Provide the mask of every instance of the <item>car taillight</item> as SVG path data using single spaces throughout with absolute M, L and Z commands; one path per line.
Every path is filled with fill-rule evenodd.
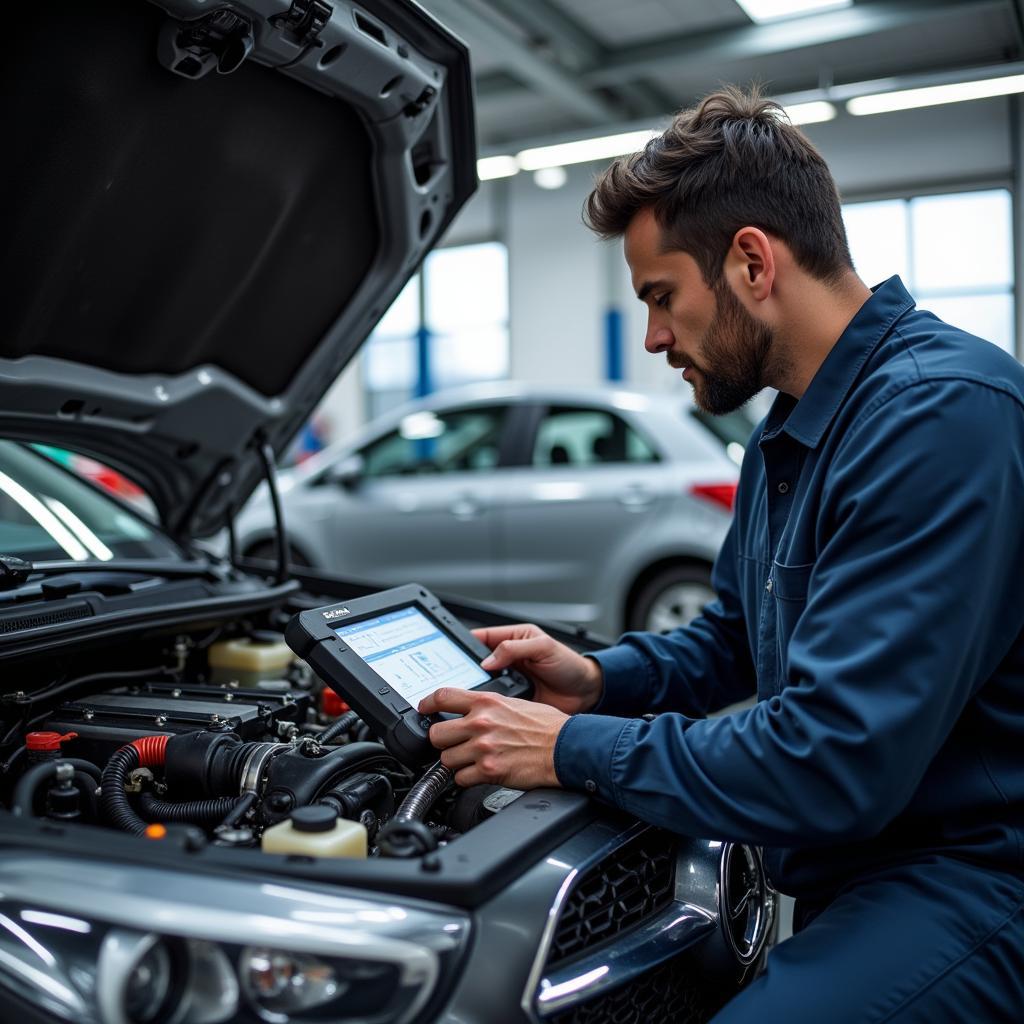
M 715 484 L 696 484 L 689 486 L 690 493 L 720 506 L 731 512 L 734 506 L 737 489 L 737 483 L 717 483 Z

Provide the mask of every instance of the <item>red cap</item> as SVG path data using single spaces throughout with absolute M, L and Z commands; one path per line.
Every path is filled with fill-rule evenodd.
M 349 705 L 336 694 L 332 689 L 325 687 L 321 693 L 320 702 L 321 710 L 325 716 L 336 717 L 350 710 Z
M 73 732 L 63 734 L 53 731 L 35 731 L 27 734 L 25 739 L 27 750 L 32 751 L 51 752 L 60 750 L 62 742 L 76 738 L 78 734 Z

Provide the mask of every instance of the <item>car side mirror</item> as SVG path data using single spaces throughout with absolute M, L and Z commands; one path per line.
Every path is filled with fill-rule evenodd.
M 328 468 L 325 474 L 325 481 L 348 489 L 354 487 L 359 481 L 364 473 L 365 465 L 363 457 L 357 452 L 341 459 Z

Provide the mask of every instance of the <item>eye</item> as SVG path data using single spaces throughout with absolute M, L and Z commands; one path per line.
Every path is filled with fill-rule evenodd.
M 671 293 L 666 292 L 654 299 L 655 305 L 659 308 L 667 308 Z

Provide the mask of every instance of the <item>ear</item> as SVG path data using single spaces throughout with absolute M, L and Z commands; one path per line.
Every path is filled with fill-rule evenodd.
M 776 267 L 771 241 L 762 230 L 749 226 L 738 230 L 734 236 L 726 261 L 731 263 L 733 272 L 731 280 L 738 293 L 742 288 L 754 301 L 763 301 L 771 295 L 774 284 Z

